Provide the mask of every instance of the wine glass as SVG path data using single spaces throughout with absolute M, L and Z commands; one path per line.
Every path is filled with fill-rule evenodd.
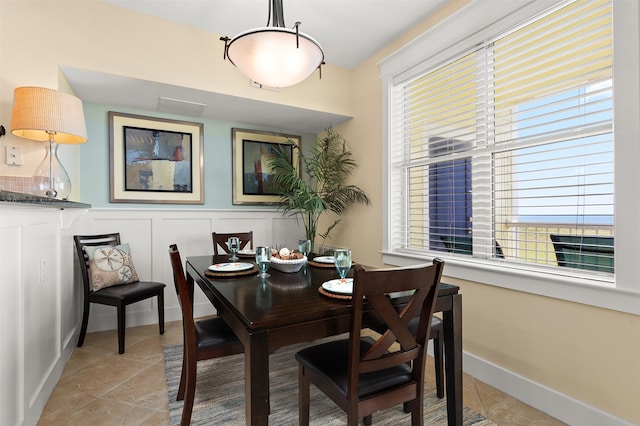
M 258 277 L 263 279 L 268 277 L 271 275 L 266 273 L 268 267 L 269 269 L 272 252 L 270 247 L 265 247 L 261 246 L 256 248 L 255 252 L 255 256 L 256 262 L 260 270 Z
M 311 241 L 307 239 L 300 239 L 298 245 L 299 252 L 306 256 L 309 254 L 311 247 Z
M 334 259 L 335 265 L 341 280 L 344 281 L 346 276 L 352 265 L 351 250 L 347 249 L 336 249 L 334 252 Z
M 231 253 L 230 261 L 235 261 L 239 259 L 236 255 L 237 251 L 239 250 L 239 246 L 240 242 L 238 237 L 230 237 L 227 242 L 227 245 Z

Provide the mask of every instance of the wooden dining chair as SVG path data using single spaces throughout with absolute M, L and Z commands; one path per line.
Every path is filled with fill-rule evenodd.
M 182 312 L 183 332 L 183 361 L 180 382 L 177 396 L 177 400 L 184 400 L 183 411 L 181 419 L 181 426 L 186 426 L 190 424 L 195 393 L 197 369 L 197 361 L 221 357 L 244 352 L 244 347 L 232 330 L 220 316 L 212 317 L 194 322 L 193 311 L 193 295 L 187 283 L 179 251 L 176 244 L 171 244 L 169 250 L 176 291 Z
M 423 425 L 423 408 L 426 347 L 444 263 L 435 258 L 432 265 L 414 268 L 400 268 L 366 271 L 359 265 L 355 265 L 349 338 L 337 340 L 309 347 L 298 352 L 295 357 L 299 365 L 299 421 L 301 425 L 309 425 L 310 383 L 312 383 L 347 413 L 347 425 L 357 425 L 359 417 L 364 417 L 364 424 L 371 425 L 373 413 L 405 402 L 411 413 L 412 425 Z M 388 330 L 376 338 L 362 335 L 364 304 L 369 309 L 373 309 L 383 322 L 387 324 Z M 387 294 L 396 292 L 413 292 L 401 311 L 397 312 Z M 416 335 L 409 328 L 410 319 L 420 315 Z
M 157 298 L 159 329 L 160 334 L 164 334 L 164 283 L 144 281 L 138 281 L 133 264 L 132 257 L 125 249 L 121 250 L 100 251 L 103 255 L 103 263 L 108 263 L 112 273 L 124 277 L 132 276 L 128 283 L 118 283 L 98 289 L 92 281 L 98 279 L 99 269 L 88 254 L 102 247 L 121 247 L 120 233 L 89 235 L 77 235 L 73 236 L 82 277 L 83 285 L 83 316 L 77 347 L 83 346 L 86 334 L 90 308 L 91 303 L 113 306 L 117 308 L 118 354 L 123 354 L 125 350 L 126 306 L 153 297 Z M 116 266 L 121 269 L 116 270 Z
M 253 230 L 248 232 L 236 233 L 219 233 L 213 232 L 212 235 L 213 245 L 214 251 L 214 255 L 225 254 L 231 253 L 226 244 L 230 237 L 238 237 L 240 241 L 240 250 L 245 249 L 248 244 L 250 249 L 253 249 Z M 223 252 L 219 252 L 219 248 L 221 248 Z

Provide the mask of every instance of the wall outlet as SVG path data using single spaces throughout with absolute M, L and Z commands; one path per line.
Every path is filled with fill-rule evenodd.
M 13 165 L 18 166 L 23 165 L 23 158 L 22 151 L 21 147 L 10 146 L 6 146 L 6 165 Z

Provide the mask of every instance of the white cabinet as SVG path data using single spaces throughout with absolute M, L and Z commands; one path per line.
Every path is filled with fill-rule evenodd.
M 0 425 L 28 425 L 35 424 L 74 347 L 73 337 L 76 331 L 79 314 L 78 292 L 74 291 L 72 237 L 79 224 L 78 217 L 86 213 L 86 209 L 64 209 L 1 203 L 0 210 L 0 340 L 2 344 L 0 360 Z

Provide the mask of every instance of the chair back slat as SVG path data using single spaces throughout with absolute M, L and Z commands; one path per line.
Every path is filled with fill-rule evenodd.
M 399 268 L 387 270 L 366 270 L 359 265 L 355 266 L 353 290 L 352 319 L 350 334 L 349 394 L 357 395 L 358 377 L 361 373 L 378 371 L 404 364 L 411 363 L 415 380 L 422 380 L 424 373 L 423 367 L 429 333 L 444 262 L 436 258 L 431 265 L 414 268 Z M 379 336 L 368 350 L 360 351 L 361 340 L 362 318 L 366 306 L 368 310 L 367 315 L 372 311 L 386 324 L 387 330 Z M 405 307 L 399 311 L 394 306 L 390 294 L 402 292 L 408 300 Z M 419 314 L 419 324 L 417 334 L 413 334 L 409 326 L 410 321 Z
M 229 254 L 230 252 L 226 244 L 230 237 L 237 237 L 240 242 L 239 250 L 245 249 L 248 244 L 250 249 L 253 249 L 253 230 L 248 232 L 234 233 L 212 233 L 213 246 L 214 250 L 214 255 Z M 219 251 L 220 248 L 223 251 Z

